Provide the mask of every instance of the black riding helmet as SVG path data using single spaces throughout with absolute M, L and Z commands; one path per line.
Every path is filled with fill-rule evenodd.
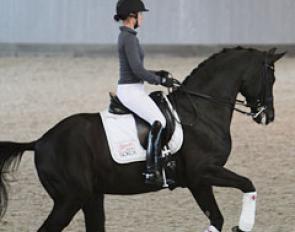
M 140 0 L 120 0 L 117 2 L 116 13 L 117 13 L 114 17 L 115 20 L 118 21 L 121 19 L 123 20 L 127 18 L 130 14 L 139 12 L 148 11 L 150 10 L 146 9 L 144 3 Z

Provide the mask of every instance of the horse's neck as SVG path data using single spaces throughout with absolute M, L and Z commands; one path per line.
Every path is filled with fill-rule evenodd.
M 212 96 L 216 98 L 224 99 L 228 99 L 230 101 L 234 101 L 239 93 L 241 82 L 242 77 L 244 73 L 245 69 L 238 66 L 233 66 L 225 69 L 220 72 L 213 73 L 208 73 L 208 76 L 205 75 L 200 77 L 196 73 L 196 77 L 188 82 L 185 87 L 193 91 L 205 94 Z
M 214 97 L 218 101 L 219 98 L 221 102 L 213 102 L 199 98 L 195 96 L 191 96 L 198 109 L 203 116 L 203 121 L 208 120 L 206 121 L 211 122 L 217 127 L 224 131 L 229 131 L 232 117 L 233 109 L 230 105 L 226 105 L 222 103 L 222 100 L 226 100 L 230 103 L 234 103 L 238 93 L 240 89 L 241 81 L 243 74 L 243 69 L 239 67 L 232 66 L 231 68 L 222 70 L 222 72 L 211 75 L 199 77 L 196 76 L 185 82 L 185 88 L 197 93 L 205 94 Z M 188 115 L 190 114 L 191 118 L 193 118 L 195 113 L 193 112 L 191 104 L 193 103 L 188 100 L 187 94 L 180 91 L 176 92 L 177 100 L 180 103 L 178 108 L 179 114 Z

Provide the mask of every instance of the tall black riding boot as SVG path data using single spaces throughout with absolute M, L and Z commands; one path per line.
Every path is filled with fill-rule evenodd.
M 158 185 L 162 184 L 163 180 L 161 173 L 161 166 L 160 162 L 161 154 L 161 140 L 163 129 L 161 124 L 159 121 L 155 121 L 152 126 L 148 136 L 148 141 L 146 157 L 146 169 L 145 176 L 146 178 L 145 183 L 148 184 L 158 184 Z

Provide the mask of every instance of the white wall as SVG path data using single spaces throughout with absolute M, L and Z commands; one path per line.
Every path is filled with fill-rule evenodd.
M 139 34 L 144 43 L 151 44 L 221 44 L 244 43 L 267 44 L 271 43 L 290 44 L 295 43 L 295 0 L 145 0 L 145 4 L 151 11 L 145 14 L 145 23 Z M 112 19 L 114 12 L 116 0 L 0 0 L 0 43 L 46 43 L 61 44 L 66 43 L 93 44 L 115 44 L 118 32 L 118 25 Z

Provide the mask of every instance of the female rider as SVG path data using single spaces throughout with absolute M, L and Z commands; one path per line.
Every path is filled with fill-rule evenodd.
M 125 106 L 150 124 L 151 128 L 148 137 L 147 154 L 147 163 L 145 175 L 145 183 L 149 184 L 162 183 L 161 169 L 158 161 L 161 154 L 161 137 L 163 129 L 166 125 L 166 120 L 158 107 L 155 103 L 144 90 L 144 81 L 156 85 L 160 84 L 167 87 L 172 87 L 174 83 L 170 73 L 164 70 L 158 71 L 150 71 L 145 69 L 143 64 L 144 58 L 144 52 L 136 35 L 138 33 L 134 30 L 141 26 L 143 21 L 143 17 L 142 12 L 147 11 L 144 4 L 141 0 L 119 0 L 117 4 L 117 14 L 113 17 L 117 21 L 122 21 L 122 25 L 120 27 L 120 33 L 118 39 L 118 51 L 120 63 L 120 77 L 117 88 L 117 95 L 119 99 Z

